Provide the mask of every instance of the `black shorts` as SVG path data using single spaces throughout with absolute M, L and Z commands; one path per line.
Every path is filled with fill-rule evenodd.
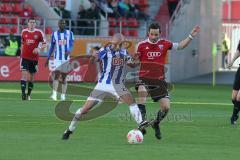
M 21 71 L 28 71 L 30 73 L 36 73 L 38 69 L 38 61 L 34 61 L 22 58 L 20 64 Z
M 140 81 L 136 84 L 135 89 L 138 90 L 138 88 L 140 85 L 144 85 L 147 88 L 148 92 L 150 95 L 153 101 L 156 102 L 163 98 L 169 98 L 169 96 L 168 92 L 169 88 L 168 83 L 164 80 L 158 80 L 150 79 L 140 78 Z
M 235 81 L 234 79 L 233 89 L 235 90 L 239 90 L 240 88 L 240 67 L 239 67 L 235 75 Z

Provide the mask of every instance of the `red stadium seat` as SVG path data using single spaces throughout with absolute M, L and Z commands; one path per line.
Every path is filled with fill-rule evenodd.
M 137 30 L 129 30 L 129 36 L 134 37 L 138 37 L 138 33 Z
M 127 19 L 125 18 L 119 18 L 117 24 L 119 27 L 121 22 L 122 22 L 122 27 L 127 27 L 128 26 L 127 21 Z
M 0 12 L 3 12 L 3 4 L 0 4 Z
M 51 27 L 49 26 L 45 28 L 45 34 L 52 34 L 52 32 L 53 32 Z
M 34 12 L 33 11 L 31 4 L 24 4 L 24 9 L 26 9 L 30 12 Z
M 114 27 L 117 26 L 116 19 L 114 18 L 109 18 L 108 21 L 109 21 L 109 25 L 110 27 Z
M 0 33 L 10 33 L 10 30 L 8 26 L 1 26 L 0 29 Z
M 5 14 L 4 14 L 0 16 L 0 23 L 3 24 L 11 24 L 11 18 L 9 18 L 9 16 Z
M 4 3 L 3 6 L 3 12 L 12 12 L 12 4 Z
M 138 4 L 141 6 L 147 6 L 148 4 L 148 0 L 138 0 Z
M 18 16 L 12 16 L 11 19 L 11 24 L 18 24 Z
M 0 24 L 7 24 L 7 18 L 6 17 L 1 15 L 0 18 Z
M 11 0 L 14 1 L 16 3 L 23 3 L 25 1 L 23 0 Z
M 23 9 L 22 4 L 20 4 L 16 3 L 18 4 L 13 4 L 13 12 L 15 13 L 19 13 L 23 11 Z
M 11 33 L 16 34 L 18 33 L 18 27 L 16 26 L 14 26 L 10 28 Z
M 116 31 L 115 32 L 115 28 L 109 28 L 109 36 L 113 36 L 114 35 Z
M 123 28 L 122 33 L 124 36 L 129 36 L 129 34 L 128 30 L 124 29 Z
M 131 27 L 138 27 L 139 25 L 136 19 L 137 18 L 128 18 L 128 26 Z

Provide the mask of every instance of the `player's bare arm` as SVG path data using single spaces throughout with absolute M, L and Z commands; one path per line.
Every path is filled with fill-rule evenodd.
M 190 42 L 194 39 L 195 36 L 199 34 L 200 30 L 200 26 L 195 26 L 190 33 L 186 39 L 182 40 L 179 44 L 177 49 L 179 50 L 183 49 L 188 46 Z
M 231 68 L 236 59 L 238 59 L 240 56 L 240 51 L 238 50 L 237 49 L 236 53 L 235 53 L 233 58 L 227 65 L 228 68 Z
M 92 48 L 90 52 L 90 63 L 92 63 L 92 64 L 99 61 L 98 55 L 98 51 L 93 48 Z
M 41 52 L 41 50 L 43 50 L 47 47 L 47 43 L 45 42 L 41 42 L 43 43 L 40 43 L 38 47 L 36 47 L 33 51 L 34 54 L 37 54 Z

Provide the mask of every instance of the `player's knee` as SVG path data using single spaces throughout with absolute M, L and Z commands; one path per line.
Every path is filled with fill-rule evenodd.
M 82 107 L 81 112 L 81 114 L 87 114 L 88 113 L 90 109 L 87 108 L 83 109 Z
M 58 80 L 60 76 L 58 75 L 60 74 L 55 74 L 54 76 L 54 80 Z
M 138 91 L 138 95 L 139 97 L 143 97 L 144 98 L 148 96 L 148 93 L 145 91 Z
M 236 101 L 240 101 L 240 96 L 239 93 L 236 97 Z
M 240 101 L 236 100 L 234 105 L 238 107 L 239 109 L 240 107 Z
M 168 104 L 162 104 L 161 106 L 161 110 L 165 112 L 168 112 L 170 108 L 170 105 Z
M 23 81 L 27 81 L 27 76 L 22 76 L 21 79 Z
M 34 75 L 30 75 L 30 80 L 29 81 L 33 83 L 34 81 Z

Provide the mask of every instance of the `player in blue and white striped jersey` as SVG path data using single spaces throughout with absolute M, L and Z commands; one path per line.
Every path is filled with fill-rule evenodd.
M 66 79 L 67 75 L 71 68 L 69 67 L 70 54 L 73 48 L 74 40 L 74 36 L 72 31 L 64 29 L 66 24 L 65 22 L 62 18 L 58 23 L 59 28 L 60 29 L 52 33 L 51 44 L 47 61 L 46 60 L 46 65 L 48 65 L 50 57 L 54 51 L 54 57 L 52 69 L 53 71 L 53 92 L 51 97 L 53 100 L 57 100 L 57 92 L 59 81 L 60 76 L 62 80 L 62 89 L 61 100 L 65 101 L 65 96 L 67 88 L 67 83 Z
M 130 112 L 133 117 L 139 126 L 139 129 L 142 129 L 142 127 L 148 125 L 148 121 L 143 121 L 140 111 L 134 99 L 131 94 L 128 90 L 124 85 L 124 71 L 126 67 L 128 60 L 130 56 L 126 49 L 122 48 L 123 37 L 122 34 L 117 34 L 113 36 L 111 44 L 104 47 L 100 49 L 96 58 L 101 61 L 103 65 L 103 69 L 102 74 L 97 84 L 85 103 L 82 108 L 78 109 L 70 125 L 63 135 L 62 139 L 68 139 L 71 133 L 75 130 L 77 123 L 81 118 L 82 115 L 85 114 L 99 102 L 102 102 L 106 96 L 111 96 L 118 100 L 120 100 L 125 103 L 129 106 Z
M 99 80 L 99 83 L 113 84 L 117 84 L 124 83 L 124 78 L 123 80 L 124 72 L 124 71 L 126 67 L 126 63 L 130 56 L 128 54 L 127 50 L 123 48 L 118 48 L 120 49 L 116 51 L 115 52 L 113 44 L 108 46 L 104 47 L 99 50 L 98 57 L 102 62 L 103 67 L 103 71 L 101 76 Z

